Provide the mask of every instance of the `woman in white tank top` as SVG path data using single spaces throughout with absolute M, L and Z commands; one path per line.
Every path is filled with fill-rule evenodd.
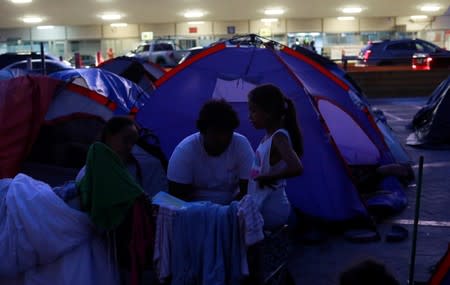
M 290 204 L 285 192 L 286 182 L 286 178 L 302 175 L 303 167 L 299 158 L 302 154 L 303 150 L 302 136 L 298 126 L 295 107 L 290 99 L 284 96 L 280 89 L 273 85 L 262 85 L 252 90 L 249 94 L 249 118 L 253 125 L 257 129 L 265 129 L 266 133 L 256 151 L 255 158 L 251 171 L 251 178 L 249 181 L 248 192 L 253 198 L 258 205 L 264 219 L 264 227 L 267 229 L 275 229 L 281 226 L 287 222 L 290 212 Z

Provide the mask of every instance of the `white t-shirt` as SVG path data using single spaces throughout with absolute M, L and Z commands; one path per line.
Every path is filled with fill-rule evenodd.
M 193 199 L 196 201 L 209 201 L 220 204 L 228 204 L 232 201 L 233 197 L 239 190 L 239 179 L 249 179 L 251 166 L 253 161 L 254 153 L 252 148 L 247 138 L 240 134 L 234 133 L 230 144 L 226 150 L 219 156 L 212 156 L 208 155 L 204 148 L 201 133 L 195 133 L 185 138 L 175 149 L 169 161 L 167 174 L 168 180 L 182 184 L 190 184 L 194 187 Z

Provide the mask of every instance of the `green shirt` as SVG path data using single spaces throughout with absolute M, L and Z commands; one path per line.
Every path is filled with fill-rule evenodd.
M 106 145 L 102 143 L 95 143 L 90 146 L 87 156 L 85 175 L 77 184 L 81 197 L 81 203 L 82 209 L 88 213 L 93 223 L 100 228 L 106 230 L 111 230 L 117 227 L 123 220 L 137 197 L 144 193 L 142 189 L 129 173 L 125 166 L 118 156 Z

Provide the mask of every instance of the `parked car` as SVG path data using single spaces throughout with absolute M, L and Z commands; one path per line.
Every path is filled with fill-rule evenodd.
M 136 57 L 158 64 L 163 67 L 172 67 L 176 66 L 187 51 L 183 50 L 177 50 L 174 42 L 170 41 L 165 41 L 157 40 L 140 44 L 136 49 L 127 54 L 127 56 Z
M 444 68 L 450 69 L 450 53 L 429 54 L 427 53 L 415 53 L 412 58 L 412 68 L 415 70 L 428 70 L 440 68 Z
M 29 68 L 28 60 L 24 60 L 17 62 L 15 62 L 3 68 L 4 70 L 11 69 L 18 69 L 25 70 L 32 73 L 42 73 L 42 63 L 40 59 L 32 59 L 31 62 L 31 68 Z M 45 60 L 46 74 L 48 74 L 62 70 L 70 69 L 74 67 L 72 67 L 66 63 L 58 60 L 54 60 L 48 59 L 49 60 Z
M 82 54 L 80 55 L 81 61 L 81 67 L 84 68 L 95 67 L 97 64 L 96 57 L 92 55 L 86 54 Z M 74 67 L 75 67 L 75 56 L 69 58 L 68 62 Z
M 367 66 L 371 66 L 378 65 L 376 66 L 397 65 L 411 65 L 412 56 L 416 53 L 426 53 L 433 57 L 440 56 L 450 57 L 450 52 L 437 46 L 432 43 L 419 39 L 400 39 L 398 40 L 388 40 L 371 42 L 363 48 L 361 50 L 358 57 L 358 65 Z
M 1 69 L 13 63 L 20 61 L 27 60 L 28 58 L 35 59 L 40 59 L 42 54 L 34 52 L 28 53 L 16 53 L 8 52 L 10 53 L 6 53 L 0 54 L 0 69 Z M 55 57 L 48 54 L 45 54 L 45 59 L 54 60 L 58 61 L 59 59 Z

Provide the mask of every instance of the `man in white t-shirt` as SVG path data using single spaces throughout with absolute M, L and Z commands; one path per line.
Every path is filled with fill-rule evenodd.
M 209 201 L 220 204 L 228 204 L 232 201 L 240 199 L 247 192 L 247 184 L 254 155 L 253 150 L 247 138 L 233 131 L 239 126 L 239 120 L 237 115 L 230 104 L 223 100 L 210 100 L 202 107 L 197 122 L 197 127 L 199 131 L 183 139 L 175 149 L 169 161 L 168 167 L 169 193 L 187 201 Z

